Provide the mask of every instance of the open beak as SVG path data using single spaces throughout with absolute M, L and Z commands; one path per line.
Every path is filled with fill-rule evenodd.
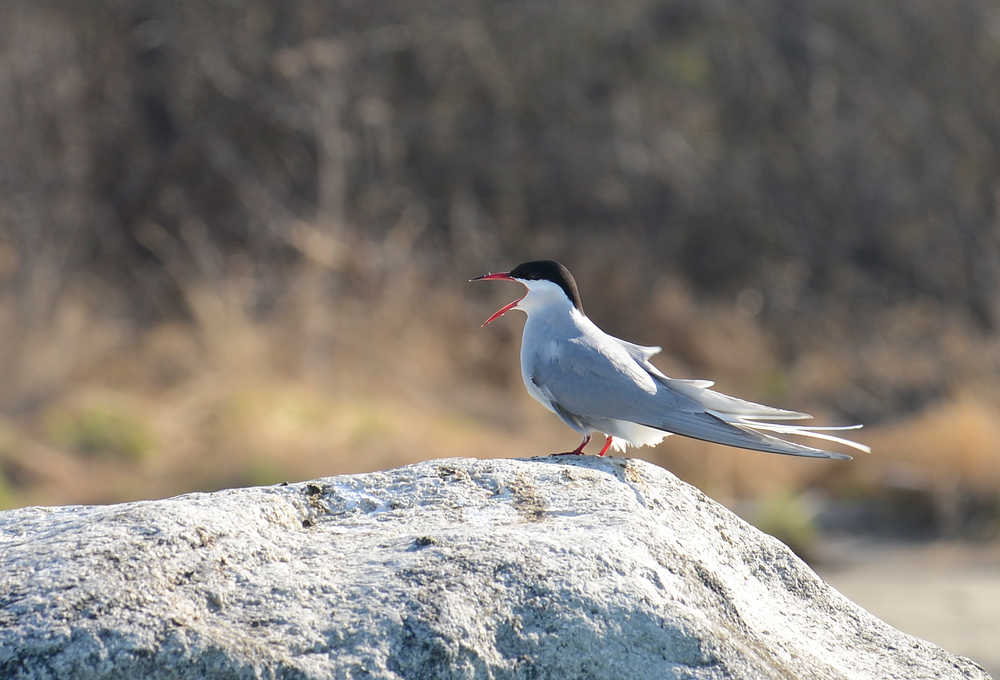
M 523 294 L 521 297 L 505 305 L 499 309 L 484 322 L 481 327 L 484 327 L 500 317 L 504 314 L 512 309 L 516 308 L 517 304 L 524 298 Z M 515 281 L 517 280 L 513 278 L 507 273 L 489 273 L 470 279 L 470 281 L 487 280 L 494 280 L 498 279 Z

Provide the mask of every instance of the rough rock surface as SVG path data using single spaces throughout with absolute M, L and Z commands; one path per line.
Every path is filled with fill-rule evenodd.
M 781 543 L 749 526 L 703 494 L 656 466 L 636 460 L 565 457 L 524 460 L 441 459 L 383 472 L 102 507 L 29 508 L 0 513 L 0 678 L 881 678 L 986 678 L 977 664 L 889 627 L 826 585 Z

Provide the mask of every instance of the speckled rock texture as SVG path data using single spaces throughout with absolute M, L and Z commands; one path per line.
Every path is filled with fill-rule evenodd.
M 29 679 L 154 678 L 596 678 L 986 678 L 977 664 L 889 627 L 826 585 L 788 549 L 661 468 L 638 460 L 586 457 L 550 457 L 519 460 L 442 459 L 382 472 L 99 507 L 27 508 L 0 513 L 0 677 Z

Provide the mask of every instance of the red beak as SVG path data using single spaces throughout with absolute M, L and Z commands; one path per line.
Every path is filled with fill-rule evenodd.
M 487 274 L 481 275 L 469 280 L 471 281 L 485 280 L 496 279 L 500 279 L 513 280 L 509 273 L 489 273 Z
M 505 305 L 499 309 L 484 322 L 481 327 L 486 326 L 512 309 L 516 308 L 517 304 L 522 300 L 524 296 Z M 470 279 L 470 281 L 485 280 L 494 280 L 499 279 L 516 281 L 507 273 L 489 273 Z

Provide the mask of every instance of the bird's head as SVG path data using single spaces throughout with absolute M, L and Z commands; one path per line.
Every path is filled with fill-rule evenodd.
M 532 310 L 553 305 L 563 305 L 570 309 L 574 307 L 582 313 L 582 303 L 576 282 L 567 268 L 558 262 L 551 260 L 539 260 L 520 264 L 508 272 L 486 274 L 476 277 L 469 281 L 486 280 L 509 280 L 519 282 L 528 289 L 523 296 L 503 306 L 487 319 L 482 325 L 484 327 L 512 309 L 519 309 L 529 314 Z

